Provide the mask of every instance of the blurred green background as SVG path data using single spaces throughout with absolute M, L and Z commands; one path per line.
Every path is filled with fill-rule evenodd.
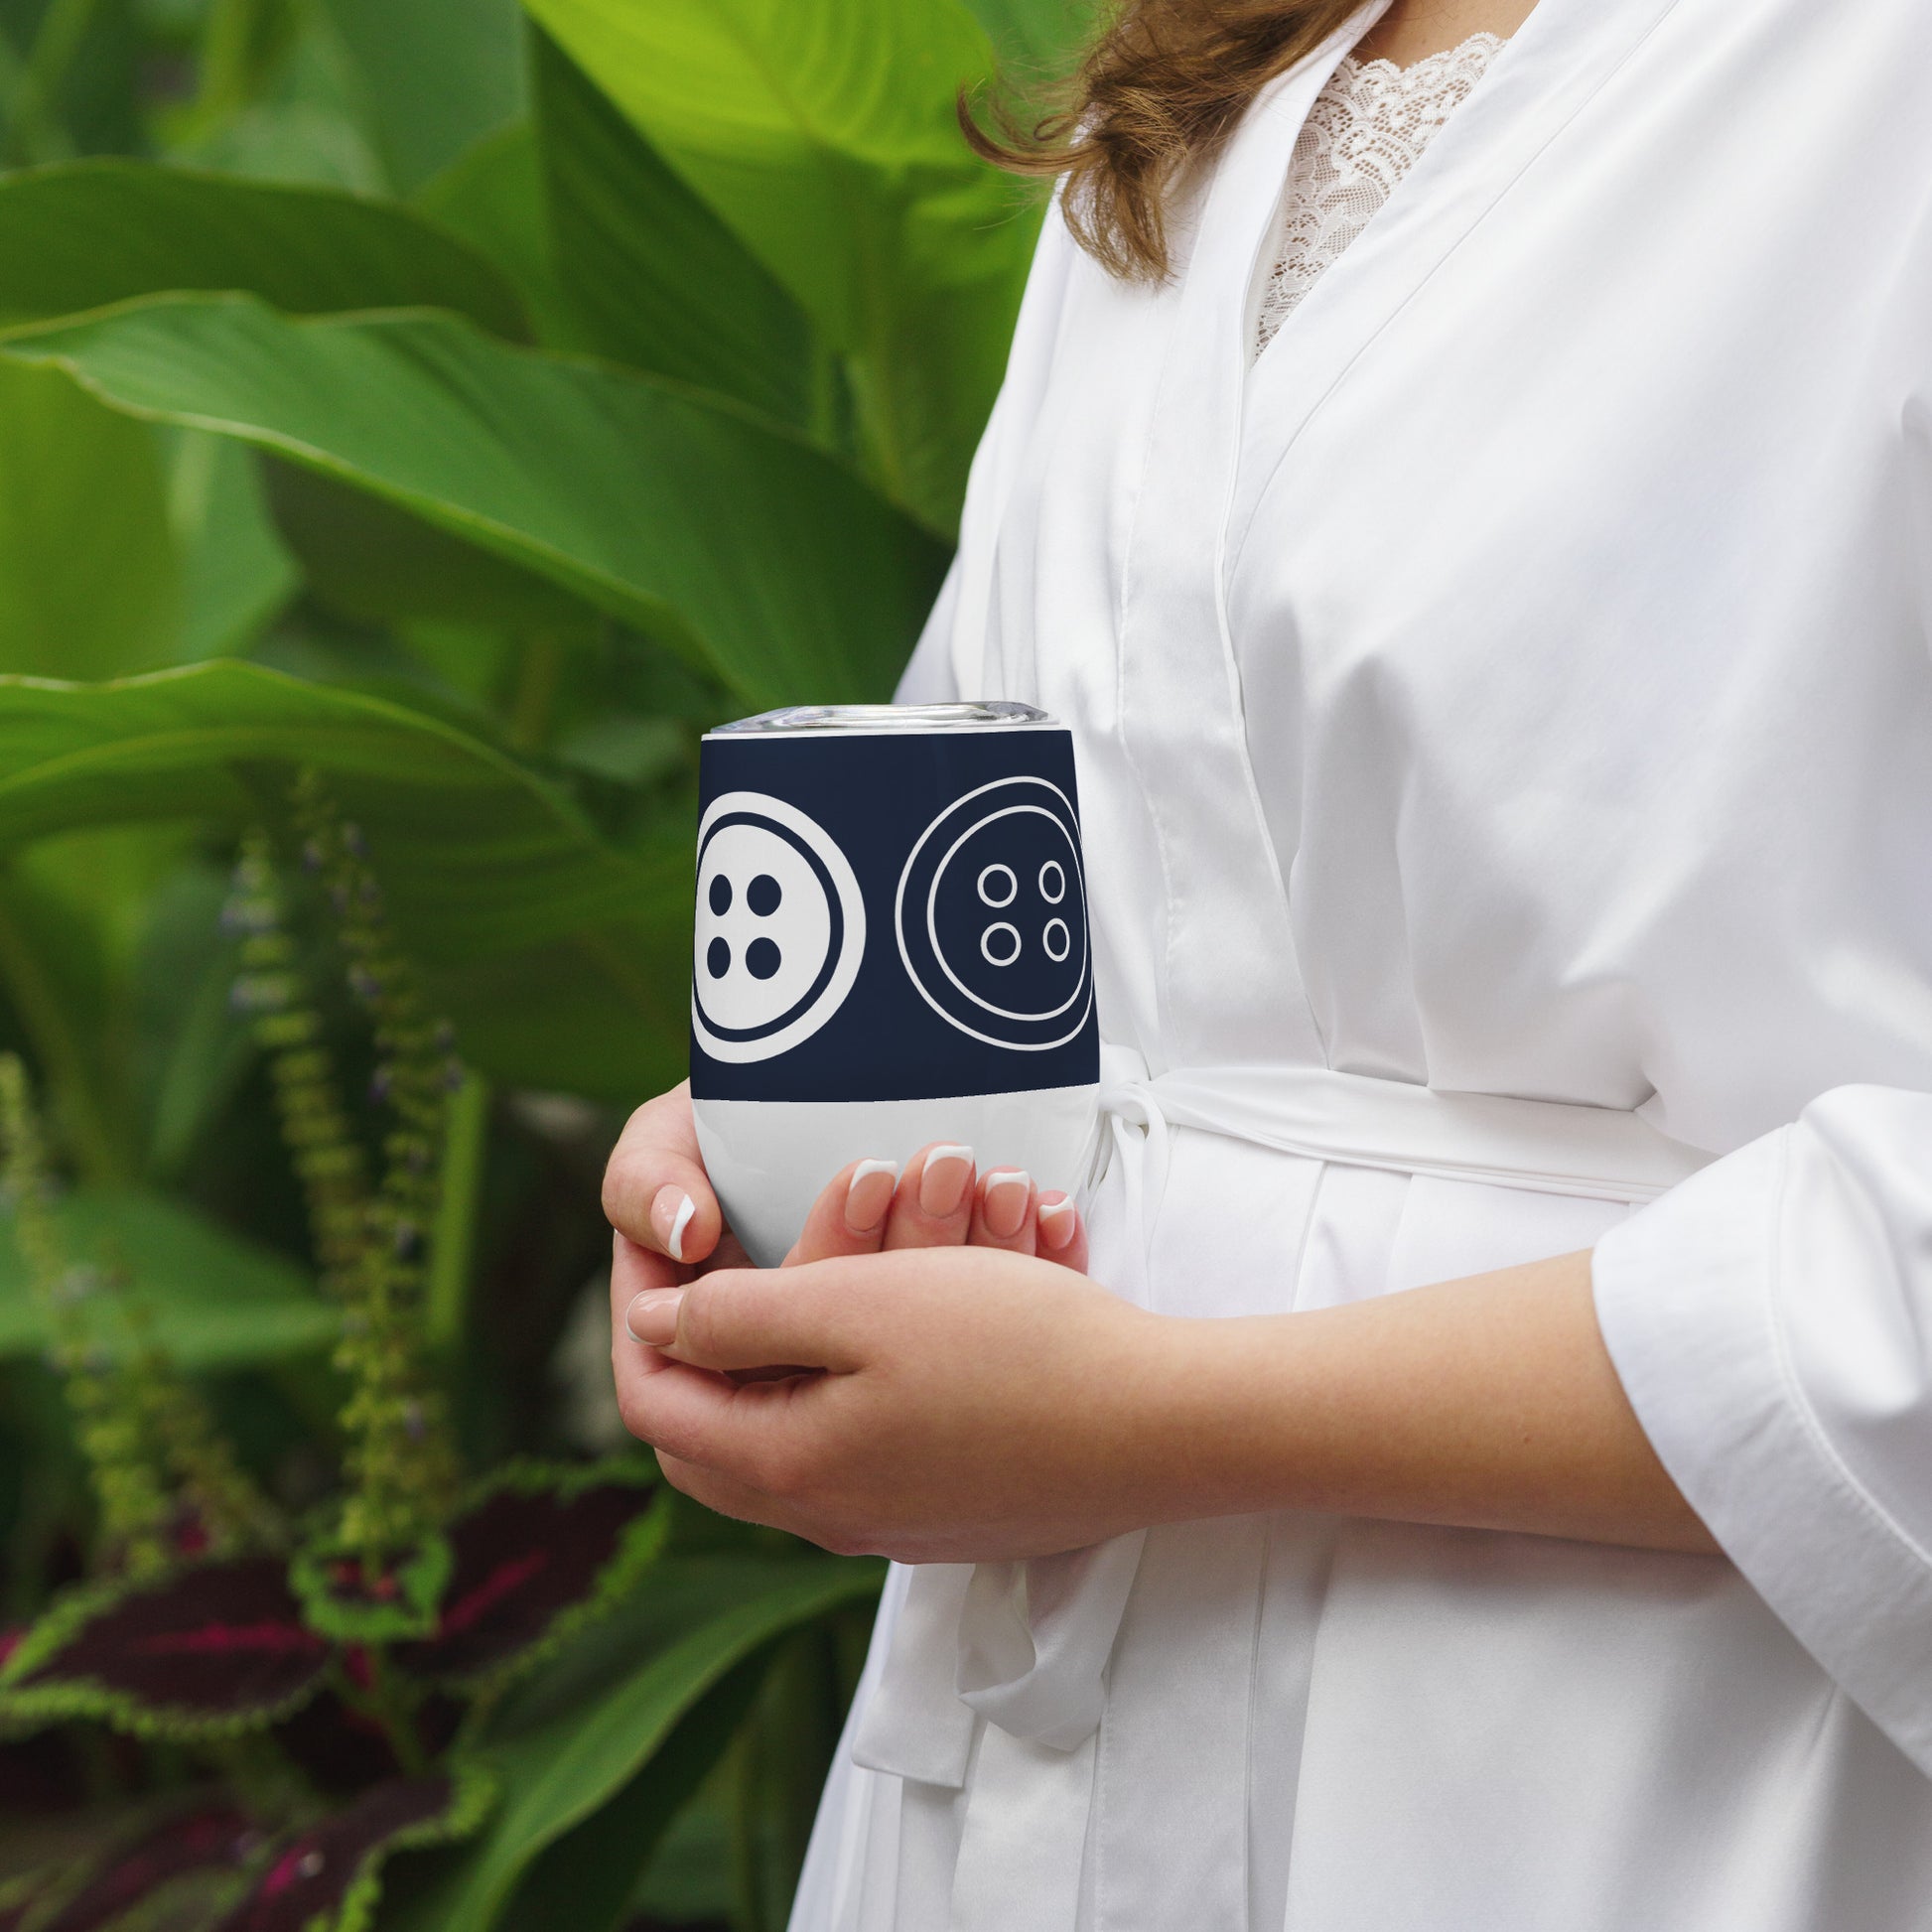
M 242 939 L 221 916 L 243 833 L 283 840 L 290 781 L 308 771 L 365 842 L 396 940 L 469 1071 L 450 1108 L 418 1332 L 471 1472 L 624 1448 L 610 1392 L 599 1173 L 624 1109 L 682 1077 L 696 739 L 713 722 L 782 703 L 888 697 L 946 565 L 971 452 L 997 387 L 1039 215 L 1039 198 L 974 162 L 955 127 L 955 96 L 1007 73 L 1024 91 L 1062 66 L 1083 24 L 1078 0 L 0 0 L 0 1047 L 20 1054 L 42 1099 L 64 1240 L 126 1280 L 157 1345 L 208 1403 L 248 1473 L 292 1520 L 338 1493 L 345 1370 L 259 1030 L 234 996 Z M 516 1791 L 443 1852 L 397 1853 L 385 1881 L 310 1915 L 309 1925 L 781 1925 L 878 1573 L 683 1512 L 656 1568 L 606 1622 L 458 1739 Z M 33 1726 L 0 1701 L 0 1925 L 32 1932 L 222 1924 L 268 1854 L 251 1850 L 219 1883 L 88 1893 L 88 1873 L 171 1794 L 252 1786 L 220 1753 L 81 1720 Z M 51 1303 L 0 1226 L 0 1614 L 25 1629 L 100 1563 L 97 1488 L 64 1397 Z M 295 930 L 358 1137 L 380 1148 L 376 1058 L 321 920 Z M 312 1790 L 260 1828 L 270 1845 L 324 1803 Z

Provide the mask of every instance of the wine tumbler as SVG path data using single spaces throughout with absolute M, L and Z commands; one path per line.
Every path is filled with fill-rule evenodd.
M 700 1148 L 729 1223 L 760 1266 L 782 1260 L 820 1190 L 847 1162 L 866 1157 L 903 1161 L 934 1140 L 971 1145 L 982 1168 L 1024 1167 L 1041 1187 L 1078 1188 L 1094 1150 L 1098 1052 L 1089 916 L 1070 733 L 1029 705 L 804 707 L 760 715 L 707 734 L 701 748 L 690 1085 Z

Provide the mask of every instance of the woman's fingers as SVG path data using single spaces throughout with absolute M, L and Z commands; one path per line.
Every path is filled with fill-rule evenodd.
M 820 1194 L 784 1265 L 790 1267 L 816 1261 L 877 1252 L 883 1243 L 899 1171 L 897 1163 L 876 1158 L 853 1163 L 839 1173 Z
M 833 1269 L 821 1274 L 720 1271 L 681 1289 L 648 1290 L 636 1297 L 625 1311 L 625 1325 L 633 1338 L 685 1365 L 724 1374 L 780 1366 L 799 1370 L 845 1372 L 859 1366 L 856 1330 L 863 1299 L 851 1277 Z
M 1058 1189 L 1037 1195 L 1035 1213 L 1035 1254 L 1085 1275 L 1089 1264 L 1088 1240 L 1085 1225 L 1071 1197 Z
M 711 1256 L 722 1233 L 722 1215 L 702 1165 L 686 1083 L 637 1109 L 626 1124 L 607 1167 L 603 1194 L 604 1209 L 614 1228 L 633 1242 L 686 1266 Z
M 975 1158 L 972 1148 L 959 1144 L 937 1143 L 924 1148 L 908 1164 L 895 1195 L 882 1246 L 888 1250 L 961 1245 L 967 1240 L 975 1202 Z
M 981 1177 L 975 1196 L 968 1236 L 969 1245 L 1031 1255 L 1035 1251 L 1035 1192 L 1031 1177 L 1023 1169 L 995 1168 Z

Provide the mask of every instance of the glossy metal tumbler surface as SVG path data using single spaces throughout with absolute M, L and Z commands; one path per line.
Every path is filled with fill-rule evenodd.
M 1092 1152 L 1098 1049 L 1088 912 L 1070 734 L 1030 706 L 990 704 L 916 707 L 826 707 L 770 713 L 708 734 L 702 745 L 691 1048 L 692 1097 L 701 1147 L 728 1220 L 760 1265 L 782 1260 L 819 1189 L 851 1159 L 902 1160 L 935 1139 L 973 1146 L 981 1167 L 1022 1166 L 1044 1187 L 1078 1188 Z

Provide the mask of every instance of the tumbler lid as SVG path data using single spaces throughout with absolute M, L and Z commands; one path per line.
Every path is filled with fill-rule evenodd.
M 1055 722 L 1047 712 L 1030 705 L 1005 700 L 913 705 L 861 704 L 787 707 L 725 724 L 705 736 L 777 734 L 790 736 L 825 733 L 950 732 L 1051 725 Z

